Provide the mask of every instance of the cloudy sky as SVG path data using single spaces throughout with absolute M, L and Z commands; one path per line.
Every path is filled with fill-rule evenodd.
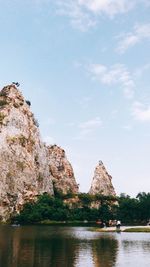
M 134 196 L 141 191 L 150 191 L 150 0 L 24 0 L 0 0 L 0 87 L 15 81 L 20 82 L 22 91 L 26 98 L 32 102 L 32 109 L 39 122 L 42 136 L 45 141 L 51 144 L 56 143 L 65 149 L 68 157 L 73 166 L 81 191 L 88 191 L 93 175 L 94 169 L 100 159 L 102 160 L 113 178 L 113 183 L 118 194 L 122 192 Z

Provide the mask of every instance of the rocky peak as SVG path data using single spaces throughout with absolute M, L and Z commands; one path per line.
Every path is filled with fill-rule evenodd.
M 11 84 L 11 85 L 6 86 L 1 90 L 0 95 L 0 96 L 7 97 L 11 100 L 15 100 L 14 101 L 18 99 L 21 99 L 19 100 L 24 101 L 24 98 L 22 94 L 19 90 L 15 85 Z
M 48 153 L 48 149 L 41 140 L 37 122 L 34 117 L 33 113 L 32 113 L 28 104 L 19 90 L 14 85 L 10 85 L 3 88 L 0 92 L 0 217 L 6 220 L 12 214 L 19 211 L 24 203 L 27 201 L 35 199 L 38 195 L 45 192 L 53 194 L 53 188 L 51 174 L 49 170 Z
M 94 174 L 94 175 L 91 186 L 89 193 L 92 194 L 102 194 L 107 196 L 110 195 L 116 196 L 114 188 L 112 184 L 112 178 L 108 173 L 102 161 L 99 161 L 99 162 L 95 169 Z
M 65 152 L 62 148 L 56 145 L 54 145 L 48 147 L 49 153 L 49 167 L 53 177 L 54 191 L 60 192 L 64 194 L 71 193 L 78 193 L 78 186 L 76 182 L 74 174 L 73 169 L 70 163 L 67 159 Z

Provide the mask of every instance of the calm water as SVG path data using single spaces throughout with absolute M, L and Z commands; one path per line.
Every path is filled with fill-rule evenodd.
M 97 233 L 88 231 L 88 228 L 82 227 L 68 227 L 36 226 L 26 226 L 20 227 L 4 226 L 0 226 L 0 267 L 150 267 L 150 233 L 141 233 L 123 233 L 119 234 L 115 233 Z

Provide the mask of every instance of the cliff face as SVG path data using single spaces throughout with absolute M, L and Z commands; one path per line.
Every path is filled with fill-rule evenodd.
M 104 165 L 102 161 L 100 161 L 98 165 L 95 169 L 94 175 L 91 186 L 89 193 L 92 194 L 102 194 L 106 196 L 110 195 L 115 196 L 116 194 L 113 186 L 111 181 L 112 179 L 112 177 L 108 174 Z
M 26 201 L 34 199 L 36 196 L 45 192 L 53 194 L 52 178 L 49 169 L 48 154 L 48 150 L 41 140 L 37 123 L 30 109 L 30 103 L 26 102 L 19 90 L 15 86 L 11 85 L 6 87 L 5 87 L 0 92 L 0 219 L 6 220 L 10 215 L 19 210 Z
M 56 145 L 54 145 L 49 147 L 48 146 L 49 154 L 49 165 L 50 171 L 52 174 L 53 179 L 54 191 L 56 191 L 60 192 L 64 194 L 71 193 L 78 193 L 78 186 L 75 179 L 74 174 L 72 167 L 70 163 L 67 159 L 64 150 Z
M 25 202 L 34 200 L 37 196 L 42 194 L 45 192 L 53 195 L 55 191 L 65 194 L 70 193 L 78 194 L 78 187 L 71 164 L 67 159 L 64 150 L 56 145 L 47 147 L 41 140 L 37 121 L 35 119 L 33 114 L 30 110 L 30 102 L 25 100 L 22 94 L 14 85 L 10 85 L 3 88 L 0 92 L 0 221 L 9 219 L 11 215 L 20 211 Z M 96 167 L 93 180 L 89 194 L 94 194 L 99 193 L 105 195 L 116 195 L 111 181 L 111 177 L 107 172 L 102 162 L 98 162 L 100 164 Z M 71 201 L 76 204 L 78 202 L 78 198 L 76 198 Z

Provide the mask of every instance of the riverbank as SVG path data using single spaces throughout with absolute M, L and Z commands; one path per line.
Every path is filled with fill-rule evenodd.
M 44 220 L 40 222 L 39 221 L 38 225 L 49 225 L 56 226 L 54 225 L 63 226 L 83 226 L 96 227 L 97 225 L 95 221 L 91 221 L 91 222 L 84 220 L 86 221 L 54 221 L 48 220 Z
M 119 230 L 114 227 L 98 228 L 96 227 L 92 229 L 92 231 L 101 232 L 139 232 L 150 233 L 150 226 L 121 226 Z
M 141 232 L 150 233 L 150 226 L 121 226 L 120 229 L 116 229 L 116 227 L 107 227 L 101 228 L 93 221 L 90 222 L 85 220 L 86 221 L 56 221 L 48 220 L 44 220 L 36 223 L 22 224 L 17 223 L 19 222 L 14 222 L 13 224 L 9 222 L 1 222 L 0 225 L 15 225 L 21 226 L 26 225 L 30 225 L 53 226 L 68 226 L 77 227 L 75 226 L 82 227 L 90 227 L 89 230 L 95 232 Z

